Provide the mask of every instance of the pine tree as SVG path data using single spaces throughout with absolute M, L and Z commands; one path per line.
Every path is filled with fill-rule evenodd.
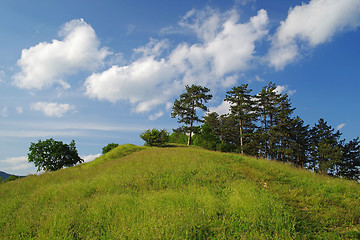
M 332 175 L 336 175 L 337 167 L 341 161 L 342 153 L 340 146 L 339 139 L 341 134 L 339 131 L 335 131 L 331 126 L 330 127 L 324 119 L 320 119 L 316 125 L 310 130 L 311 138 L 311 156 L 310 167 L 315 171 L 320 173 L 324 173 Z
M 220 138 L 221 141 L 222 139 L 221 128 L 221 124 L 218 113 L 214 112 L 212 112 L 207 114 L 204 117 L 204 123 L 208 124 L 209 125 L 211 129 L 213 134 L 214 134 Z
M 231 152 L 235 151 L 237 145 L 238 147 L 240 143 L 239 140 L 238 122 L 237 120 L 233 115 L 229 114 L 224 114 L 226 115 L 222 115 L 219 117 L 220 123 L 220 132 L 222 137 L 222 141 L 223 147 L 222 151 Z
M 299 117 L 295 117 L 297 118 L 292 119 L 291 123 L 290 132 L 290 137 L 291 141 L 290 145 L 291 151 L 290 162 L 291 162 L 297 166 L 305 167 L 308 162 L 308 156 L 310 149 L 310 144 L 309 125 L 304 125 L 304 121 Z
M 275 94 L 274 105 L 273 107 L 275 111 L 273 116 L 272 125 L 269 132 L 271 152 L 272 152 L 272 158 L 285 162 L 289 160 L 291 152 L 291 140 L 290 136 L 292 131 L 292 119 L 291 115 L 295 109 L 291 107 L 290 99 L 289 99 L 287 94 Z
M 256 117 L 255 115 L 251 93 L 252 90 L 247 88 L 249 84 L 241 84 L 240 86 L 234 87 L 230 91 L 226 92 L 226 95 L 224 100 L 230 103 L 230 107 L 231 115 L 237 120 L 238 124 L 239 137 L 240 145 L 240 151 L 243 155 L 244 151 L 244 138 L 249 136 L 249 135 L 254 128 L 254 121 Z
M 279 103 L 279 100 L 281 96 L 280 94 L 276 93 L 276 87 L 274 83 L 270 82 L 267 86 L 263 87 L 260 93 L 255 96 L 257 108 L 256 109 L 259 115 L 259 119 L 261 124 L 260 131 L 258 133 L 260 139 L 260 143 L 263 148 L 263 154 L 264 158 L 275 158 L 275 155 L 273 151 L 275 149 L 274 145 L 275 143 L 274 138 L 275 136 L 273 132 L 269 130 L 275 125 L 276 120 L 275 117 L 278 111 L 277 107 Z M 272 137 L 269 135 L 272 134 Z
M 208 88 L 193 84 L 190 88 L 187 84 L 186 87 L 186 93 L 181 94 L 179 100 L 176 99 L 173 106 L 171 115 L 173 118 L 178 117 L 178 123 L 185 123 L 184 130 L 188 132 L 188 146 L 191 142 L 192 133 L 196 131 L 199 127 L 193 125 L 197 122 L 203 122 L 197 115 L 196 108 L 200 108 L 204 111 L 207 111 L 207 107 L 203 104 L 208 102 L 212 98 L 212 94 L 206 94 L 210 91 Z
M 339 166 L 339 170 L 338 175 L 347 178 L 347 179 L 360 180 L 360 142 L 359 137 L 358 137 L 343 145 L 342 149 L 343 153 L 342 160 Z

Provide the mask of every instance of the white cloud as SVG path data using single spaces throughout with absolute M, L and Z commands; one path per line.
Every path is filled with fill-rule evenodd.
M 7 106 L 4 106 L 0 112 L 0 115 L 3 117 L 8 117 L 8 111 Z
M 71 87 L 63 78 L 68 75 L 74 74 L 81 70 L 89 70 L 93 71 L 104 64 L 104 59 L 111 53 L 105 48 L 99 48 L 100 43 L 92 27 L 82 19 L 69 21 L 65 24 L 59 32 L 59 36 L 62 40 L 52 40 L 52 42 L 42 42 L 28 49 L 23 49 L 21 56 L 17 63 L 21 71 L 13 76 L 13 82 L 17 87 L 27 89 L 41 89 L 49 87 L 54 84 L 58 84 L 66 89 Z
M 80 156 L 84 161 L 84 163 L 92 161 L 101 156 L 101 154 L 100 153 L 92 155 Z
M 152 38 L 150 38 L 149 42 L 144 46 L 134 49 L 134 53 L 136 54 L 140 54 L 141 56 L 150 57 L 148 56 L 159 57 L 163 52 L 163 51 L 169 47 L 169 41 L 166 39 L 159 41 L 156 40 Z
M 151 120 L 152 121 L 157 119 L 164 115 L 164 112 L 160 111 L 161 112 L 158 112 L 149 116 L 149 120 Z
M 219 106 L 215 107 L 210 107 L 209 110 L 211 112 L 215 112 L 219 114 L 220 115 L 228 114 L 230 111 L 230 103 L 226 101 L 223 101 Z
M 66 112 L 75 110 L 75 106 L 67 104 L 62 104 L 50 102 L 38 102 L 31 105 L 31 109 L 33 110 L 42 112 L 44 114 L 49 117 L 63 117 Z
M 228 87 L 236 82 L 234 72 L 241 71 L 248 69 L 254 59 L 255 51 L 255 42 L 260 40 L 268 34 L 266 28 L 268 21 L 266 10 L 261 10 L 246 23 L 239 23 L 239 17 L 236 11 L 230 11 L 223 14 L 209 8 L 201 11 L 190 10 L 181 21 L 180 25 L 195 32 L 199 39 L 198 43 L 191 45 L 184 43 L 178 45 L 168 54 L 164 54 L 164 50 L 170 49 L 168 40 L 158 41 L 151 39 L 147 45 L 137 48 L 134 52 L 140 56 L 131 63 L 123 66 L 115 65 L 103 72 L 93 74 L 86 79 L 85 86 L 87 96 L 101 100 L 106 100 L 111 102 L 126 101 L 130 102 L 134 107 L 135 112 L 147 112 L 159 105 L 165 105 L 175 96 L 182 92 L 185 85 L 198 84 L 205 85 L 211 89 L 215 89 L 219 87 Z
M 0 160 L 0 165 L 3 170 L 12 174 L 19 175 L 26 175 L 31 173 L 31 174 L 35 173 L 36 169 L 35 170 L 34 164 L 28 162 L 28 158 L 25 156 L 21 156 L 19 157 L 14 157 L 8 158 L 4 160 Z
M 188 13 L 181 24 L 194 30 L 202 41 L 200 44 L 196 44 L 189 46 L 186 44 L 179 45 L 172 53 L 169 61 L 177 67 L 180 71 L 185 72 L 185 76 L 191 78 L 196 79 L 200 76 L 206 79 L 212 77 L 215 81 L 226 75 L 239 71 L 247 70 L 250 66 L 251 61 L 254 59 L 255 49 L 255 42 L 260 40 L 269 33 L 266 28 L 268 23 L 267 11 L 263 10 L 259 10 L 257 15 L 252 17 L 248 23 L 239 23 L 239 16 L 236 11 L 230 11 L 223 14 L 218 13 L 211 9 L 197 12 L 193 11 Z M 195 15 L 195 20 L 190 21 Z
M 296 94 L 296 90 L 292 90 L 288 89 L 288 88 L 287 84 L 286 86 L 281 85 L 277 85 L 275 90 L 274 91 L 279 94 L 283 94 L 287 93 L 290 96 L 292 96 L 295 92 Z
M 230 75 L 232 76 L 227 76 L 222 82 L 222 86 L 226 88 L 229 87 L 230 87 L 236 84 L 238 77 L 238 75 Z
M 280 94 L 284 93 L 287 88 L 287 86 L 277 85 L 274 91 L 279 94 Z
M 172 78 L 174 75 L 174 68 L 167 63 L 164 59 L 157 60 L 153 57 L 145 57 L 137 60 L 127 66 L 113 66 L 104 72 L 91 75 L 87 78 L 85 83 L 86 91 L 86 95 L 90 97 L 102 100 L 107 100 L 111 102 L 124 101 L 126 100 L 137 107 L 134 108 L 136 112 L 146 112 L 158 105 L 163 104 L 167 101 L 169 97 L 180 91 L 182 87 L 176 86 L 176 82 L 171 82 Z
M 288 64 L 294 61 L 302 53 L 300 52 L 331 40 L 336 34 L 345 31 L 353 30 L 360 26 L 360 0 L 312 0 L 307 4 L 303 4 L 290 9 L 287 19 L 282 22 L 272 40 L 272 46 L 269 51 L 268 60 L 271 66 L 278 70 L 282 69 Z
M 346 123 L 343 123 L 337 126 L 337 130 L 341 130 L 342 128 L 346 126 Z
M 28 162 L 28 160 L 26 156 L 22 156 L 20 157 L 16 157 L 8 158 L 4 160 L 2 160 L 2 162 L 10 164 L 15 164 L 13 165 L 22 164 Z

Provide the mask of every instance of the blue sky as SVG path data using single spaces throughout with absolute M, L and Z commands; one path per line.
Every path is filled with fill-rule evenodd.
M 311 126 L 321 118 L 343 133 L 342 138 L 349 140 L 360 136 L 359 118 L 360 58 L 360 0 L 313 0 L 309 1 L 267 0 L 205 0 L 201 1 L 135 0 L 78 1 L 14 0 L 0 2 L 0 171 L 22 175 L 36 172 L 35 167 L 27 162 L 26 156 L 31 142 L 52 138 L 68 143 L 74 138 L 80 155 L 88 161 L 99 155 L 103 146 L 110 142 L 144 144 L 138 134 L 149 128 L 165 128 L 169 130 L 178 126 L 176 120 L 170 117 L 172 103 L 184 90 L 185 84 L 198 84 L 209 87 L 214 97 L 208 105 L 209 109 L 225 113 L 228 106 L 223 103 L 224 94 L 234 86 L 247 82 L 255 95 L 270 81 L 276 83 L 280 92 L 289 94 L 296 109 L 295 113 Z

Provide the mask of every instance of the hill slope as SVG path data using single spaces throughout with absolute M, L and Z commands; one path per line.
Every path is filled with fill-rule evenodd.
M 255 239 L 356 239 L 360 237 L 360 187 L 357 183 L 318 175 L 280 163 L 236 155 L 207 151 L 202 149 L 185 147 L 163 148 L 148 148 L 131 145 L 122 145 L 92 162 L 38 176 L 31 176 L 0 185 L 0 239 L 19 238 L 32 239 L 206 239 L 232 239 L 236 238 Z

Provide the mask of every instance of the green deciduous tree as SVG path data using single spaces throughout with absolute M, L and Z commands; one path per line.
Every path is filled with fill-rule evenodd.
M 159 130 L 155 128 L 154 128 L 151 130 L 149 129 L 140 134 L 140 136 L 146 143 L 146 145 L 151 146 L 162 146 L 166 144 L 169 140 L 169 134 L 166 129 Z
M 194 145 L 202 147 L 208 149 L 212 150 L 216 150 L 218 144 L 221 143 L 220 138 L 212 132 L 212 130 L 210 126 L 206 123 L 205 123 L 200 127 L 200 131 L 194 137 Z
M 173 106 L 171 115 L 173 118 L 178 117 L 178 123 L 184 123 L 183 129 L 188 133 L 188 146 L 191 142 L 192 133 L 196 131 L 199 127 L 193 125 L 197 122 L 204 122 L 197 116 L 196 109 L 198 108 L 204 110 L 202 111 L 207 111 L 207 107 L 204 105 L 212 98 L 212 94 L 206 94 L 210 91 L 208 88 L 197 85 L 190 86 L 186 85 L 186 93 L 181 94 L 179 100 L 176 99 Z
M 83 162 L 84 160 L 80 158 L 76 149 L 74 140 L 72 140 L 70 144 L 65 144 L 60 141 L 56 141 L 51 138 L 44 141 L 39 140 L 37 143 L 31 143 L 29 148 L 28 159 L 29 162 L 33 162 L 37 168 L 37 171 L 43 170 L 48 171 L 55 171 L 64 167 L 74 166 L 75 164 Z
M 102 154 L 104 154 L 110 151 L 118 146 L 118 144 L 116 143 L 109 143 L 108 145 L 102 148 Z

